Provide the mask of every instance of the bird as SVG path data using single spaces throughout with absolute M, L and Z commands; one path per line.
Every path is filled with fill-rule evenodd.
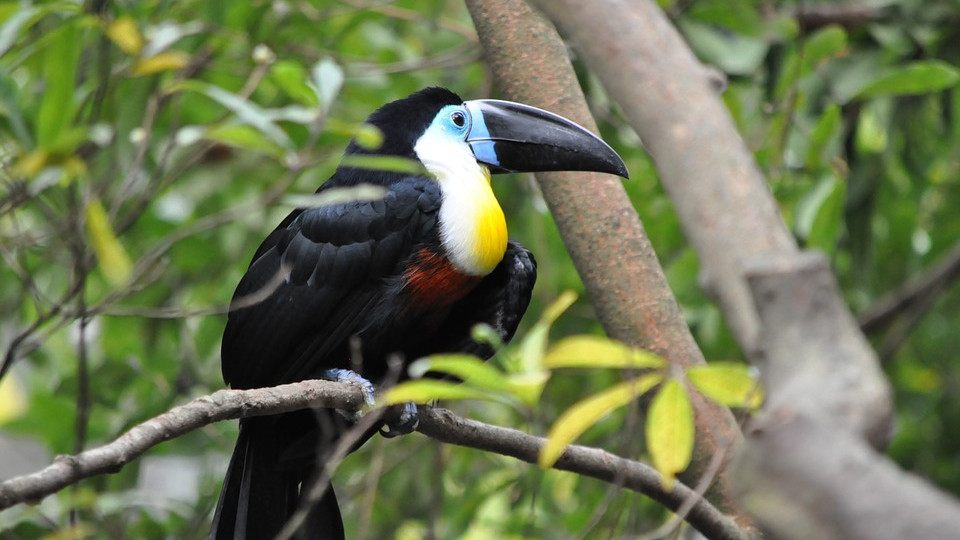
M 390 374 L 390 357 L 406 362 L 435 353 L 462 352 L 488 358 L 495 352 L 489 344 L 474 341 L 471 331 L 479 322 L 490 326 L 506 344 L 513 336 L 531 298 L 537 267 L 533 253 L 509 238 L 505 216 L 491 187 L 491 175 L 510 172 L 593 171 L 629 177 L 623 160 L 607 143 L 586 129 L 558 115 L 520 103 L 491 99 L 464 100 L 448 88 L 429 87 L 378 108 L 364 122 L 380 131 L 382 141 L 375 148 L 351 139 L 342 162 L 316 192 L 367 185 L 381 189 L 377 197 L 295 209 L 263 240 L 236 289 L 222 339 L 221 364 L 224 381 L 235 389 L 261 388 L 315 378 L 360 382 L 370 388 Z M 300 504 L 301 493 L 321 474 L 327 454 L 353 422 L 349 417 L 324 408 L 242 419 L 209 534 L 210 539 L 267 539 L 275 537 Z M 297 537 L 341 540 L 346 536 L 333 487 L 328 485 L 298 529 Z M 403 157 L 418 167 L 402 171 L 365 165 L 362 159 L 379 156 Z M 411 431 L 416 422 L 416 408 L 407 408 L 397 424 L 378 428 L 387 435 Z M 376 432 L 364 433 L 357 446 Z

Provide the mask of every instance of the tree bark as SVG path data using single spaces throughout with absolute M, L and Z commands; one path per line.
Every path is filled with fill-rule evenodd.
M 704 364 L 703 356 L 692 336 L 639 219 L 619 179 L 611 175 L 582 173 L 546 173 L 537 175 L 538 182 L 601 323 L 611 337 L 659 353 L 676 366 Z M 488 63 L 500 88 L 508 98 L 540 107 L 562 115 L 596 132 L 596 128 L 563 43 L 553 26 L 522 0 L 466 0 Z M 732 447 L 740 438 L 740 432 L 728 410 L 695 395 L 697 442 L 694 463 L 683 478 L 693 483 L 715 452 Z M 726 494 L 727 477 L 722 472 L 707 498 L 727 511 L 734 507 Z

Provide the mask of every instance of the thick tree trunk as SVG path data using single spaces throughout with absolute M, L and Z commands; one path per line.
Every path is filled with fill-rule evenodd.
M 550 173 L 537 175 L 540 186 L 600 320 L 610 337 L 659 353 L 678 366 L 703 364 L 703 356 L 691 335 L 641 223 L 619 179 L 610 175 L 575 173 Z M 563 43 L 553 26 L 521 0 L 467 0 L 486 58 L 499 86 L 508 98 L 544 108 L 565 116 L 596 131 L 596 125 L 590 113 Z M 695 485 L 703 468 L 717 452 L 731 449 L 741 436 L 729 410 L 695 396 L 697 437 L 695 463 L 684 478 Z M 712 502 L 729 511 L 734 508 L 727 496 L 727 479 L 722 473 L 708 496 Z

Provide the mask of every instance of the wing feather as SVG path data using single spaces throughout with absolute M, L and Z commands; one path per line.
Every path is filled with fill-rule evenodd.
M 304 379 L 332 367 L 349 367 L 349 337 L 367 325 L 375 307 L 389 301 L 388 295 L 398 294 L 396 277 L 402 272 L 403 263 L 423 242 L 436 242 L 437 214 L 440 204 L 440 193 L 436 183 L 424 178 L 412 177 L 392 185 L 383 199 L 352 202 L 298 211 L 264 241 L 233 296 L 237 308 L 230 311 L 221 349 L 224 379 L 235 388 L 259 387 Z M 240 299 L 263 294 L 263 300 L 246 306 Z

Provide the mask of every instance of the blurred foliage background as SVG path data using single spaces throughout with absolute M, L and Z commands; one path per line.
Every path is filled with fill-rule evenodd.
M 380 105 L 431 84 L 450 87 L 466 99 L 496 96 L 466 9 L 456 0 L 50 1 L 0 2 L 0 351 L 13 366 L 0 388 L 0 478 L 39 469 L 57 454 L 72 453 L 113 439 L 129 427 L 188 399 L 220 389 L 219 342 L 227 302 L 258 243 L 291 208 L 284 196 L 312 192 L 335 168 L 343 149 L 365 116 Z M 852 309 L 861 316 L 896 389 L 898 421 L 890 452 L 901 464 L 960 496 L 960 418 L 960 288 L 950 286 L 960 260 L 960 4 L 953 0 L 880 0 L 826 3 L 759 0 L 659 0 L 701 59 L 727 75 L 725 101 L 779 201 L 785 218 L 801 243 L 829 253 Z M 342 465 L 335 479 L 350 531 L 358 538 L 579 538 L 642 533 L 658 525 L 665 513 L 643 497 L 567 473 L 547 472 L 496 455 L 440 445 L 415 434 L 398 440 L 374 439 Z M 204 536 L 237 430 L 233 422 L 213 425 L 158 447 L 118 474 L 92 479 L 32 506 L 20 506 L 0 514 L 3 538 L 194 538 Z M 699 343 L 710 360 L 741 358 L 716 309 L 697 286 L 698 265 L 638 138 L 581 63 L 577 69 L 604 137 L 625 157 L 632 177 L 627 186 Z M 565 290 L 583 290 L 531 176 L 518 175 L 494 180 L 514 236 L 533 250 L 541 264 L 530 320 Z M 541 434 L 569 404 L 620 379 L 616 372 L 565 372 L 553 378 L 536 410 L 518 410 L 495 404 L 456 404 L 468 416 Z M 620 411 L 589 431 L 583 442 L 644 459 L 641 432 L 631 411 Z M 553 327 L 552 337 L 601 331 L 583 296 Z M 921 293 L 883 303 L 909 282 Z

